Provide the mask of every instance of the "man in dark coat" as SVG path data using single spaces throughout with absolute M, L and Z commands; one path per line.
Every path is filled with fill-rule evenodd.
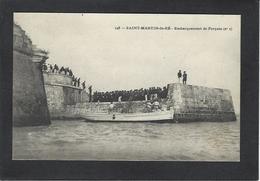
M 77 84 L 77 77 L 75 77 L 74 82 L 74 86 L 78 85 Z
M 89 91 L 89 102 L 92 102 L 92 85 L 88 87 Z
M 187 78 L 186 70 L 185 72 L 184 70 L 183 77 L 183 84 L 186 84 Z
M 59 69 L 56 63 L 54 66 L 54 72 L 57 73 L 58 73 Z
M 179 70 L 178 75 L 177 73 L 179 84 L 180 82 L 180 80 L 182 76 L 181 70 Z
M 54 72 L 52 65 L 49 66 L 50 72 L 54 73 L 52 72 Z
M 86 88 L 85 84 L 85 80 L 82 84 L 82 88 L 85 89 Z
M 80 78 L 78 78 L 77 83 L 78 85 L 76 86 L 80 87 Z

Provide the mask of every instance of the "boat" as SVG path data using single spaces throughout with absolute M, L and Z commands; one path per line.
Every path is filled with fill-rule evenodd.
M 139 113 L 110 113 L 106 112 L 94 113 L 92 112 L 86 113 L 83 115 L 81 115 L 82 118 L 89 122 L 89 121 L 94 122 L 169 122 L 173 121 L 173 112 L 171 111 L 155 111 L 157 112 Z

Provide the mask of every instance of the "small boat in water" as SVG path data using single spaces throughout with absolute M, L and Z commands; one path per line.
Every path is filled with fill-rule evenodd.
M 100 122 L 168 122 L 173 121 L 173 115 L 172 111 L 155 111 L 157 112 L 141 113 L 104 113 L 106 112 L 100 113 L 87 113 L 83 115 L 80 116 L 87 121 Z

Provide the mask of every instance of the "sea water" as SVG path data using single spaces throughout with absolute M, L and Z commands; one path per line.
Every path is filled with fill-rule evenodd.
M 17 127 L 13 128 L 13 159 L 62 160 L 147 160 L 160 161 L 158 160 L 169 161 L 239 161 L 240 157 L 240 121 L 230 122 L 206 122 L 184 123 L 100 123 L 86 122 L 83 120 L 52 120 L 51 126 L 25 127 Z

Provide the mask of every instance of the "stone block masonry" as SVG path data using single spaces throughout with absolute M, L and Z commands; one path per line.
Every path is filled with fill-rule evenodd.
M 66 105 L 63 112 L 57 112 L 52 114 L 52 117 L 56 119 L 73 118 L 78 118 L 82 117 L 79 115 L 82 115 L 92 113 L 108 113 L 110 102 L 86 102 L 84 103 L 79 103 L 70 105 Z M 144 112 L 144 110 L 146 106 L 146 102 L 144 101 L 134 101 L 132 102 L 114 102 L 114 110 L 112 110 L 116 113 L 139 113 Z
M 44 79 L 44 84 L 47 96 L 48 107 L 50 112 L 50 115 L 52 119 L 59 117 L 64 114 L 65 116 L 66 112 L 66 107 L 70 105 L 75 105 L 79 103 L 84 103 L 89 102 L 89 97 L 88 93 L 84 90 L 78 87 L 72 86 L 72 77 L 71 77 L 67 75 L 56 73 L 51 73 L 45 72 L 43 73 Z
M 46 125 L 50 124 L 50 118 L 47 103 L 43 80 L 43 76 L 41 70 L 41 64 L 48 58 L 47 53 L 39 49 L 32 45 L 32 42 L 19 25 L 14 24 L 13 45 L 13 126 L 27 126 Z
M 168 93 L 167 100 L 168 98 L 167 106 L 173 108 L 174 112 L 174 119 L 178 121 L 235 121 L 236 119 L 231 94 L 229 90 L 216 88 L 210 88 L 201 86 L 189 85 L 185 85 L 176 83 L 174 84 L 168 84 Z
M 231 121 L 235 121 L 236 118 L 233 106 L 232 98 L 229 90 L 216 88 L 210 88 L 201 86 L 189 85 L 185 85 L 177 83 L 173 83 L 168 85 L 168 94 L 166 99 L 159 100 L 161 106 L 163 110 L 172 110 L 173 114 L 173 122 L 181 122 L 204 121 L 212 121 L 216 122 Z M 101 113 L 108 112 L 110 102 L 79 102 L 75 104 L 69 104 L 65 103 L 63 107 L 62 112 L 54 112 L 53 117 L 57 119 L 74 118 L 78 119 L 83 115 L 94 113 Z M 114 113 L 142 113 L 146 112 L 146 101 L 130 101 L 128 102 L 114 102 Z M 57 98 L 59 96 L 54 96 Z

